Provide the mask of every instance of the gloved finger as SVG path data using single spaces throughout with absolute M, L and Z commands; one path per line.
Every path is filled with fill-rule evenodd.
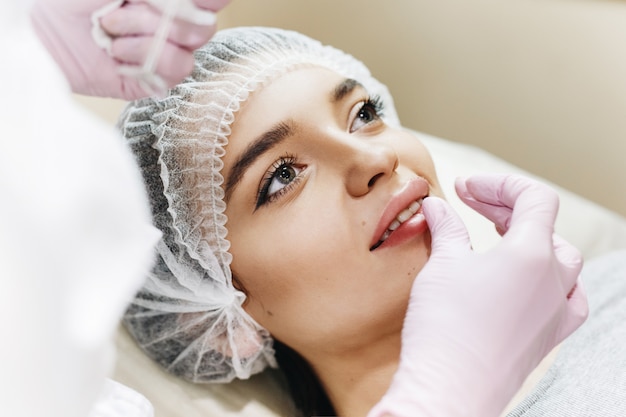
M 216 21 L 216 11 L 222 7 L 222 1 L 211 1 L 205 0 L 201 3 L 206 7 L 198 7 L 193 0 L 130 0 L 130 2 L 148 3 L 163 13 L 171 13 L 181 20 L 201 25 L 215 25 Z M 214 6 L 217 10 L 213 10 Z
M 432 240 L 431 247 L 431 258 L 436 257 L 438 253 L 446 253 L 455 249 L 458 251 L 467 251 L 471 250 L 471 246 L 469 234 L 460 217 L 446 201 L 437 197 L 429 197 L 423 200 L 422 209 L 431 233 Z
M 145 3 L 128 3 L 100 18 L 100 27 L 112 38 L 127 36 L 151 36 L 155 34 L 163 17 L 160 11 Z M 174 19 L 168 33 L 168 41 L 191 51 L 195 50 L 206 43 L 216 31 L 215 26 L 204 26 L 195 24 L 179 19 Z
M 197 8 L 214 12 L 218 12 L 223 8 L 230 3 L 230 0 L 177 0 L 179 1 L 193 4 Z M 148 2 L 154 5 L 158 8 L 162 10 L 165 6 L 169 0 L 125 0 L 130 3 Z
M 230 0 L 193 0 L 194 5 L 201 9 L 212 10 L 210 11 L 216 12 L 220 10 L 230 3 Z
M 513 210 L 508 207 L 500 205 L 494 205 L 476 200 L 467 188 L 465 179 L 460 177 L 455 180 L 455 189 L 457 194 L 462 201 L 471 208 L 494 223 L 496 229 L 501 236 L 508 230 Z
M 166 82 L 169 87 L 175 85 L 191 73 L 194 63 L 193 54 L 185 49 L 180 48 L 170 43 L 165 43 L 157 64 L 155 72 Z M 111 46 L 111 56 L 122 63 L 128 65 L 141 66 L 144 62 L 152 42 L 152 37 L 123 37 L 114 39 Z
M 508 226 L 509 231 L 513 225 L 529 224 L 536 230 L 553 233 L 556 216 L 558 211 L 559 201 L 557 193 L 551 188 L 539 182 L 525 177 L 514 175 L 501 175 L 480 175 L 469 177 L 464 181 L 468 191 L 476 201 L 496 206 L 501 206 L 513 209 Z
M 559 332 L 557 334 L 557 339 L 559 342 L 563 340 L 571 334 L 585 322 L 589 313 L 589 307 L 586 292 L 583 286 L 582 280 L 578 278 L 574 287 L 570 292 L 566 304 L 566 314 Z
M 582 253 L 575 247 L 558 235 L 553 235 L 553 245 L 555 257 L 556 257 L 560 264 L 561 274 L 560 274 L 565 295 L 569 294 L 575 286 L 584 264 Z

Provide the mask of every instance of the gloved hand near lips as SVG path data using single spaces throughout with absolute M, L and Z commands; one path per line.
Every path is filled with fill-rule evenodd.
M 35 0 L 31 13 L 33 24 L 38 35 L 69 81 L 74 93 L 131 100 L 150 95 L 135 77 L 120 72 L 120 68 L 142 66 L 153 43 L 164 12 L 171 1 L 182 7 L 175 9 L 175 18 L 170 27 L 160 55 L 155 63 L 155 72 L 165 83 L 166 87 L 174 86 L 190 73 L 193 67 L 193 51 L 209 40 L 216 31 L 215 13 L 228 4 L 230 0 L 79 0 Z
M 579 280 L 583 259 L 577 250 L 554 233 L 554 224 L 558 208 L 558 197 L 555 191 L 545 185 L 523 177 L 498 175 L 482 175 L 456 181 L 457 193 L 465 203 L 495 223 L 503 238 L 494 248 L 482 254 L 473 252 L 465 226 L 446 201 L 431 196 L 424 201 L 423 210 L 432 233 L 432 252 L 429 260 L 414 282 L 403 330 L 400 363 L 389 390 L 368 417 L 475 416 L 490 417 L 499 415 L 530 373 L 551 350 L 585 321 L 588 313 L 587 299 Z

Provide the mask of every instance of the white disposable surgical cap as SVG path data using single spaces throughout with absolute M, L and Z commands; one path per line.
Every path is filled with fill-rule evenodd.
M 317 66 L 331 69 L 340 75 L 360 82 L 371 95 L 379 95 L 385 103 L 387 124 L 399 125 L 388 89 L 372 77 L 366 67 L 354 57 L 295 32 L 271 28 L 249 27 L 222 30 L 206 45 L 196 52 L 194 72 L 163 99 L 142 99 L 129 104 L 121 117 L 119 125 L 138 160 L 150 197 L 154 224 L 164 233 L 157 249 L 157 260 L 145 283 L 125 315 L 124 321 L 131 334 L 147 354 L 172 373 L 195 382 L 227 382 L 236 377 L 244 379 L 270 366 L 276 366 L 271 336 L 241 308 L 246 296 L 233 286 L 230 267 L 231 259 L 227 235 L 221 159 L 231 131 L 230 127 L 241 105 L 254 92 L 286 72 L 303 67 Z

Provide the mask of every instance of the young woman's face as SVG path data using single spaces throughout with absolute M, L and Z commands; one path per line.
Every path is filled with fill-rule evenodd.
M 418 139 L 411 133 L 385 125 L 379 116 L 384 112 L 384 103 L 371 96 L 357 83 L 323 68 L 306 68 L 287 73 L 253 94 L 237 114 L 223 160 L 228 222 L 228 239 L 231 243 L 233 275 L 249 296 L 244 309 L 276 338 L 300 352 L 314 349 L 346 351 L 401 328 L 413 279 L 429 257 L 430 235 L 419 205 L 423 197 L 442 194 L 430 156 Z

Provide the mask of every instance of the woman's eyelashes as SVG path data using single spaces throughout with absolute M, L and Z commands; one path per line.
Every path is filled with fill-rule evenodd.
M 265 204 L 270 203 L 275 201 L 290 191 L 299 181 L 306 166 L 296 163 L 296 157 L 292 156 L 285 156 L 274 162 L 271 167 L 264 176 L 257 197 L 255 210 Z
M 359 103 L 355 114 L 351 121 L 349 131 L 352 133 L 370 123 L 381 120 L 382 116 L 383 116 L 384 104 L 379 96 L 373 96 Z

